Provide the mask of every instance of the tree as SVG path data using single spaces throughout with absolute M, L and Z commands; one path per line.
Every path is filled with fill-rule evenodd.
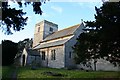
M 22 41 L 20 41 L 16 44 L 18 44 L 17 48 L 18 48 L 17 54 L 13 57 L 15 57 L 14 60 L 14 64 L 16 65 L 20 65 L 20 61 L 19 60 L 22 54 L 24 48 L 29 49 L 33 48 L 32 47 L 32 43 L 33 43 L 32 37 L 31 39 L 27 38 Z
M 3 66 L 7 66 L 13 64 L 14 62 L 15 55 L 17 54 L 18 50 L 17 45 L 18 47 L 17 43 L 11 42 L 13 41 L 5 40 L 3 41 L 2 42 L 2 64 Z
M 99 8 L 95 7 L 97 15 L 95 15 L 95 22 L 91 22 L 93 23 L 93 26 L 92 27 L 96 26 L 96 29 L 98 33 L 97 35 L 99 35 L 99 42 L 101 47 L 100 48 L 100 52 L 99 56 L 102 58 L 104 58 L 112 63 L 116 66 L 118 63 L 120 66 L 120 33 L 119 35 L 120 25 L 119 27 L 120 23 L 120 2 L 115 2 L 111 3 L 107 2 L 103 4 L 102 7 Z M 89 26 L 90 26 L 89 22 L 86 22 L 88 27 Z
M 87 66 L 89 62 L 90 64 L 91 62 L 89 61 L 94 61 L 94 70 L 96 70 L 96 67 L 97 59 L 99 59 L 99 45 L 95 43 L 99 41 L 98 40 L 95 35 L 96 35 L 96 34 L 92 32 L 86 33 L 87 32 L 83 33 L 77 38 L 77 42 L 74 46 L 73 48 L 74 52 L 75 53 L 76 53 L 75 57 L 74 58 L 77 64 L 80 64 L 81 63 Z
M 95 17 L 95 21 L 86 21 L 86 26 L 84 30 L 87 32 L 81 34 L 77 40 L 78 41 L 73 48 L 75 53 L 76 53 L 75 60 L 77 63 L 86 62 L 90 61 L 91 59 L 95 60 L 95 63 L 98 61 L 96 60 L 102 58 L 114 64 L 115 66 L 119 64 L 120 67 L 120 36 L 119 32 L 120 28 L 120 2 L 114 2 L 112 3 L 106 2 L 99 8 L 95 7 L 96 13 Z
M 2 20 L 0 20 L 1 21 L 0 28 L 2 28 L 3 32 L 4 30 L 6 35 L 7 34 L 10 35 L 8 34 L 13 34 L 12 30 L 11 29 L 15 30 L 13 31 L 18 31 L 23 30 L 25 25 L 27 25 L 26 20 L 27 22 L 28 17 L 22 17 L 27 14 L 26 13 L 25 11 L 24 13 L 22 9 L 17 10 L 16 8 L 11 8 L 9 4 L 8 6 L 8 2 L 2 2 L 2 5 L 0 7 L 1 10 L 0 11 L 2 10 Z M 20 8 L 24 5 L 26 5 L 26 6 L 30 4 L 33 6 L 33 12 L 34 10 L 35 14 L 39 14 L 42 15 L 42 11 L 40 5 L 41 7 L 43 1 L 45 3 L 46 0 L 38 0 L 38 2 L 26 2 L 22 3 L 21 1 L 23 0 L 19 0 L 19 3 L 18 0 L 10 0 L 14 2 L 16 1 L 18 4 Z M 0 2 L 1 4 L 1 0 Z
M 5 66 L 10 65 L 14 63 L 15 59 L 16 58 L 20 56 L 24 48 L 31 48 L 32 46 L 32 39 L 27 38 L 27 39 L 22 40 L 24 41 L 20 41 L 17 43 L 15 43 L 9 40 L 6 40 L 2 41 L 2 65 Z
M 18 53 L 22 53 L 23 49 L 26 48 L 32 48 L 32 46 L 33 40 L 28 38 L 26 39 L 22 40 L 24 41 L 19 41 L 18 44 Z

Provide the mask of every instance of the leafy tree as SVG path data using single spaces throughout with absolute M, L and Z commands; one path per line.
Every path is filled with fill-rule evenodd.
M 32 39 L 27 38 L 27 39 L 22 40 L 24 41 L 20 41 L 17 43 L 15 43 L 9 40 L 6 40 L 2 41 L 2 65 L 4 66 L 13 64 L 15 60 L 15 58 L 19 57 L 22 52 L 24 48 L 31 48 L 32 46 Z
M 87 66 L 90 61 L 94 60 L 94 70 L 96 70 L 96 67 L 97 59 L 99 59 L 99 45 L 95 43 L 97 42 L 98 42 L 98 41 L 95 35 L 97 35 L 95 33 L 91 32 L 92 33 L 88 32 L 90 33 L 82 33 L 77 39 L 77 43 L 74 45 L 73 50 L 74 48 L 74 53 L 76 53 L 76 54 L 74 58 L 77 64 L 80 64 L 81 63 Z
M 20 62 L 19 59 L 20 58 L 24 48 L 28 48 L 26 49 L 30 48 L 28 49 L 32 48 L 32 46 L 33 40 L 28 38 L 26 39 L 22 40 L 24 41 L 19 41 L 18 44 L 17 49 L 18 47 L 17 55 L 16 53 L 14 61 L 15 65 L 19 65 Z
M 13 64 L 16 53 L 17 55 L 18 50 L 17 45 L 18 47 L 17 43 L 11 42 L 13 41 L 5 40 L 3 41 L 2 42 L 2 64 L 3 66 L 7 66 Z
M 120 33 L 119 35 L 120 25 L 119 27 L 120 23 L 120 2 L 115 2 L 111 3 L 107 2 L 103 4 L 103 6 L 99 8 L 95 7 L 97 15 L 95 15 L 95 19 L 96 19 L 94 23 L 93 21 L 93 25 L 92 27 L 96 26 L 96 30 L 98 31 L 99 39 L 101 42 L 100 47 L 101 45 L 100 50 L 100 55 L 98 55 L 102 58 L 104 58 L 109 61 L 115 65 L 119 64 L 120 66 Z M 87 22 L 87 26 L 90 26 L 89 22 Z
M 96 63 L 98 61 L 96 60 L 102 58 L 112 63 L 116 66 L 118 63 L 120 66 L 120 36 L 119 32 L 120 28 L 120 2 L 114 2 L 112 3 L 106 2 L 99 8 L 95 7 L 96 13 L 95 17 L 95 21 L 86 21 L 86 28 L 84 29 L 86 32 L 81 34 L 77 40 L 79 40 L 73 48 L 75 53 L 76 53 L 75 60 L 77 63 L 86 62 L 90 61 L 91 59 L 95 60 Z
M 22 52 L 24 48 L 32 48 L 32 46 L 33 40 L 28 38 L 26 39 L 22 40 L 24 41 L 19 41 L 18 44 L 18 52 L 21 53 Z
M 0 25 L 0 29 L 1 27 L 4 32 L 5 30 L 5 34 L 9 34 L 7 35 L 12 34 L 13 34 L 12 31 L 12 30 L 17 31 L 23 30 L 25 25 L 27 25 L 26 20 L 27 22 L 28 17 L 22 17 L 27 14 L 26 13 L 25 11 L 24 13 L 22 9 L 17 10 L 16 8 L 11 8 L 9 4 L 8 6 L 8 2 L 2 2 L 2 5 L 0 0 L 0 5 L 1 3 L 0 8 L 0 12 L 2 9 L 2 20 L 0 20 L 1 24 Z M 20 8 L 24 5 L 26 6 L 31 4 L 33 7 L 33 12 L 34 10 L 35 14 L 39 14 L 42 15 L 42 11 L 40 5 L 41 7 L 42 3 L 43 1 L 45 4 L 46 0 L 36 0 L 39 2 L 27 2 L 27 1 L 23 3 L 21 1 L 23 0 L 19 0 L 19 3 L 18 0 L 10 0 L 14 2 L 16 1 L 18 5 Z

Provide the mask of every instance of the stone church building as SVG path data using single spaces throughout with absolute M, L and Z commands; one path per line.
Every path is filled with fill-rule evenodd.
M 58 25 L 54 23 L 50 22 L 46 20 L 44 20 L 40 22 L 35 25 L 34 39 L 33 42 L 33 49 L 31 50 L 34 50 L 38 52 L 36 55 L 38 57 L 37 60 L 39 63 L 40 61 L 41 66 L 45 67 L 58 68 L 71 67 L 75 67 L 76 65 L 74 61 L 74 55 L 72 47 L 74 46 L 77 40 L 76 40 L 78 37 L 83 31 L 84 24 L 81 21 L 81 24 L 78 24 L 58 31 Z M 97 69 L 100 70 L 118 70 L 118 67 L 115 67 L 111 64 L 110 63 L 103 60 L 99 60 L 97 65 Z M 28 53 L 25 49 L 23 52 L 24 56 L 25 55 L 27 54 L 28 56 L 32 58 L 32 57 L 37 58 L 34 56 L 28 55 Z M 31 60 L 27 58 L 29 57 L 24 57 L 26 58 L 24 60 L 26 65 L 28 61 L 29 63 L 31 62 L 27 60 Z
M 35 29 L 33 45 L 33 49 L 35 49 L 40 52 L 41 58 L 41 65 L 44 66 L 55 68 L 60 68 L 74 66 L 75 64 L 74 65 L 73 54 L 74 56 L 73 52 L 72 47 L 76 42 L 76 38 L 83 32 L 82 28 L 84 27 L 83 23 L 72 26 L 68 28 L 63 29 L 58 31 L 58 25 L 54 23 L 44 20 L 41 22 L 36 24 Z

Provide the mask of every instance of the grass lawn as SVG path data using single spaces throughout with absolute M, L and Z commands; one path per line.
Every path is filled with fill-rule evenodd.
M 36 70 L 31 70 L 31 68 L 27 67 L 20 67 L 18 71 L 18 73 L 17 77 L 20 78 L 120 78 L 120 72 L 108 71 L 95 71 L 97 72 L 93 71 L 89 72 L 76 70 L 70 70 L 60 69 L 46 68 L 40 68 Z M 66 75 L 61 77 L 55 76 L 51 76 L 43 74 L 41 73 L 45 72 L 49 72 L 48 71 L 59 73 L 64 74 L 62 75 Z
M 29 67 L 19 67 L 17 72 L 17 76 L 18 80 L 20 79 L 27 78 L 44 78 L 42 79 L 47 78 L 63 78 L 61 79 L 66 78 L 119 78 L 120 80 L 120 71 L 118 72 L 119 71 L 114 72 L 116 71 L 95 71 L 97 72 L 93 71 L 87 72 L 86 71 L 74 70 L 58 69 L 48 68 L 40 68 L 36 70 L 33 70 Z M 11 67 L 5 66 L 3 67 L 2 68 L 2 77 L 5 78 L 10 78 L 11 74 L 14 70 L 14 67 Z M 65 76 L 54 76 L 43 74 L 45 72 L 52 72 L 59 73 L 63 75 Z
M 0 80 L 2 76 L 2 66 L 0 66 Z
M 1 73 L 2 71 L 2 77 L 5 78 L 10 78 L 12 73 L 14 69 L 14 67 L 10 66 L 3 66 L 2 69 Z

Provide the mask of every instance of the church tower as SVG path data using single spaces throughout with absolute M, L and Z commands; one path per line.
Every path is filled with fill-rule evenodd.
M 33 43 L 33 47 L 37 45 L 42 41 L 48 36 L 54 32 L 58 31 L 58 25 L 54 23 L 50 22 L 46 20 L 44 20 L 40 22 L 35 25 L 34 38 Z

